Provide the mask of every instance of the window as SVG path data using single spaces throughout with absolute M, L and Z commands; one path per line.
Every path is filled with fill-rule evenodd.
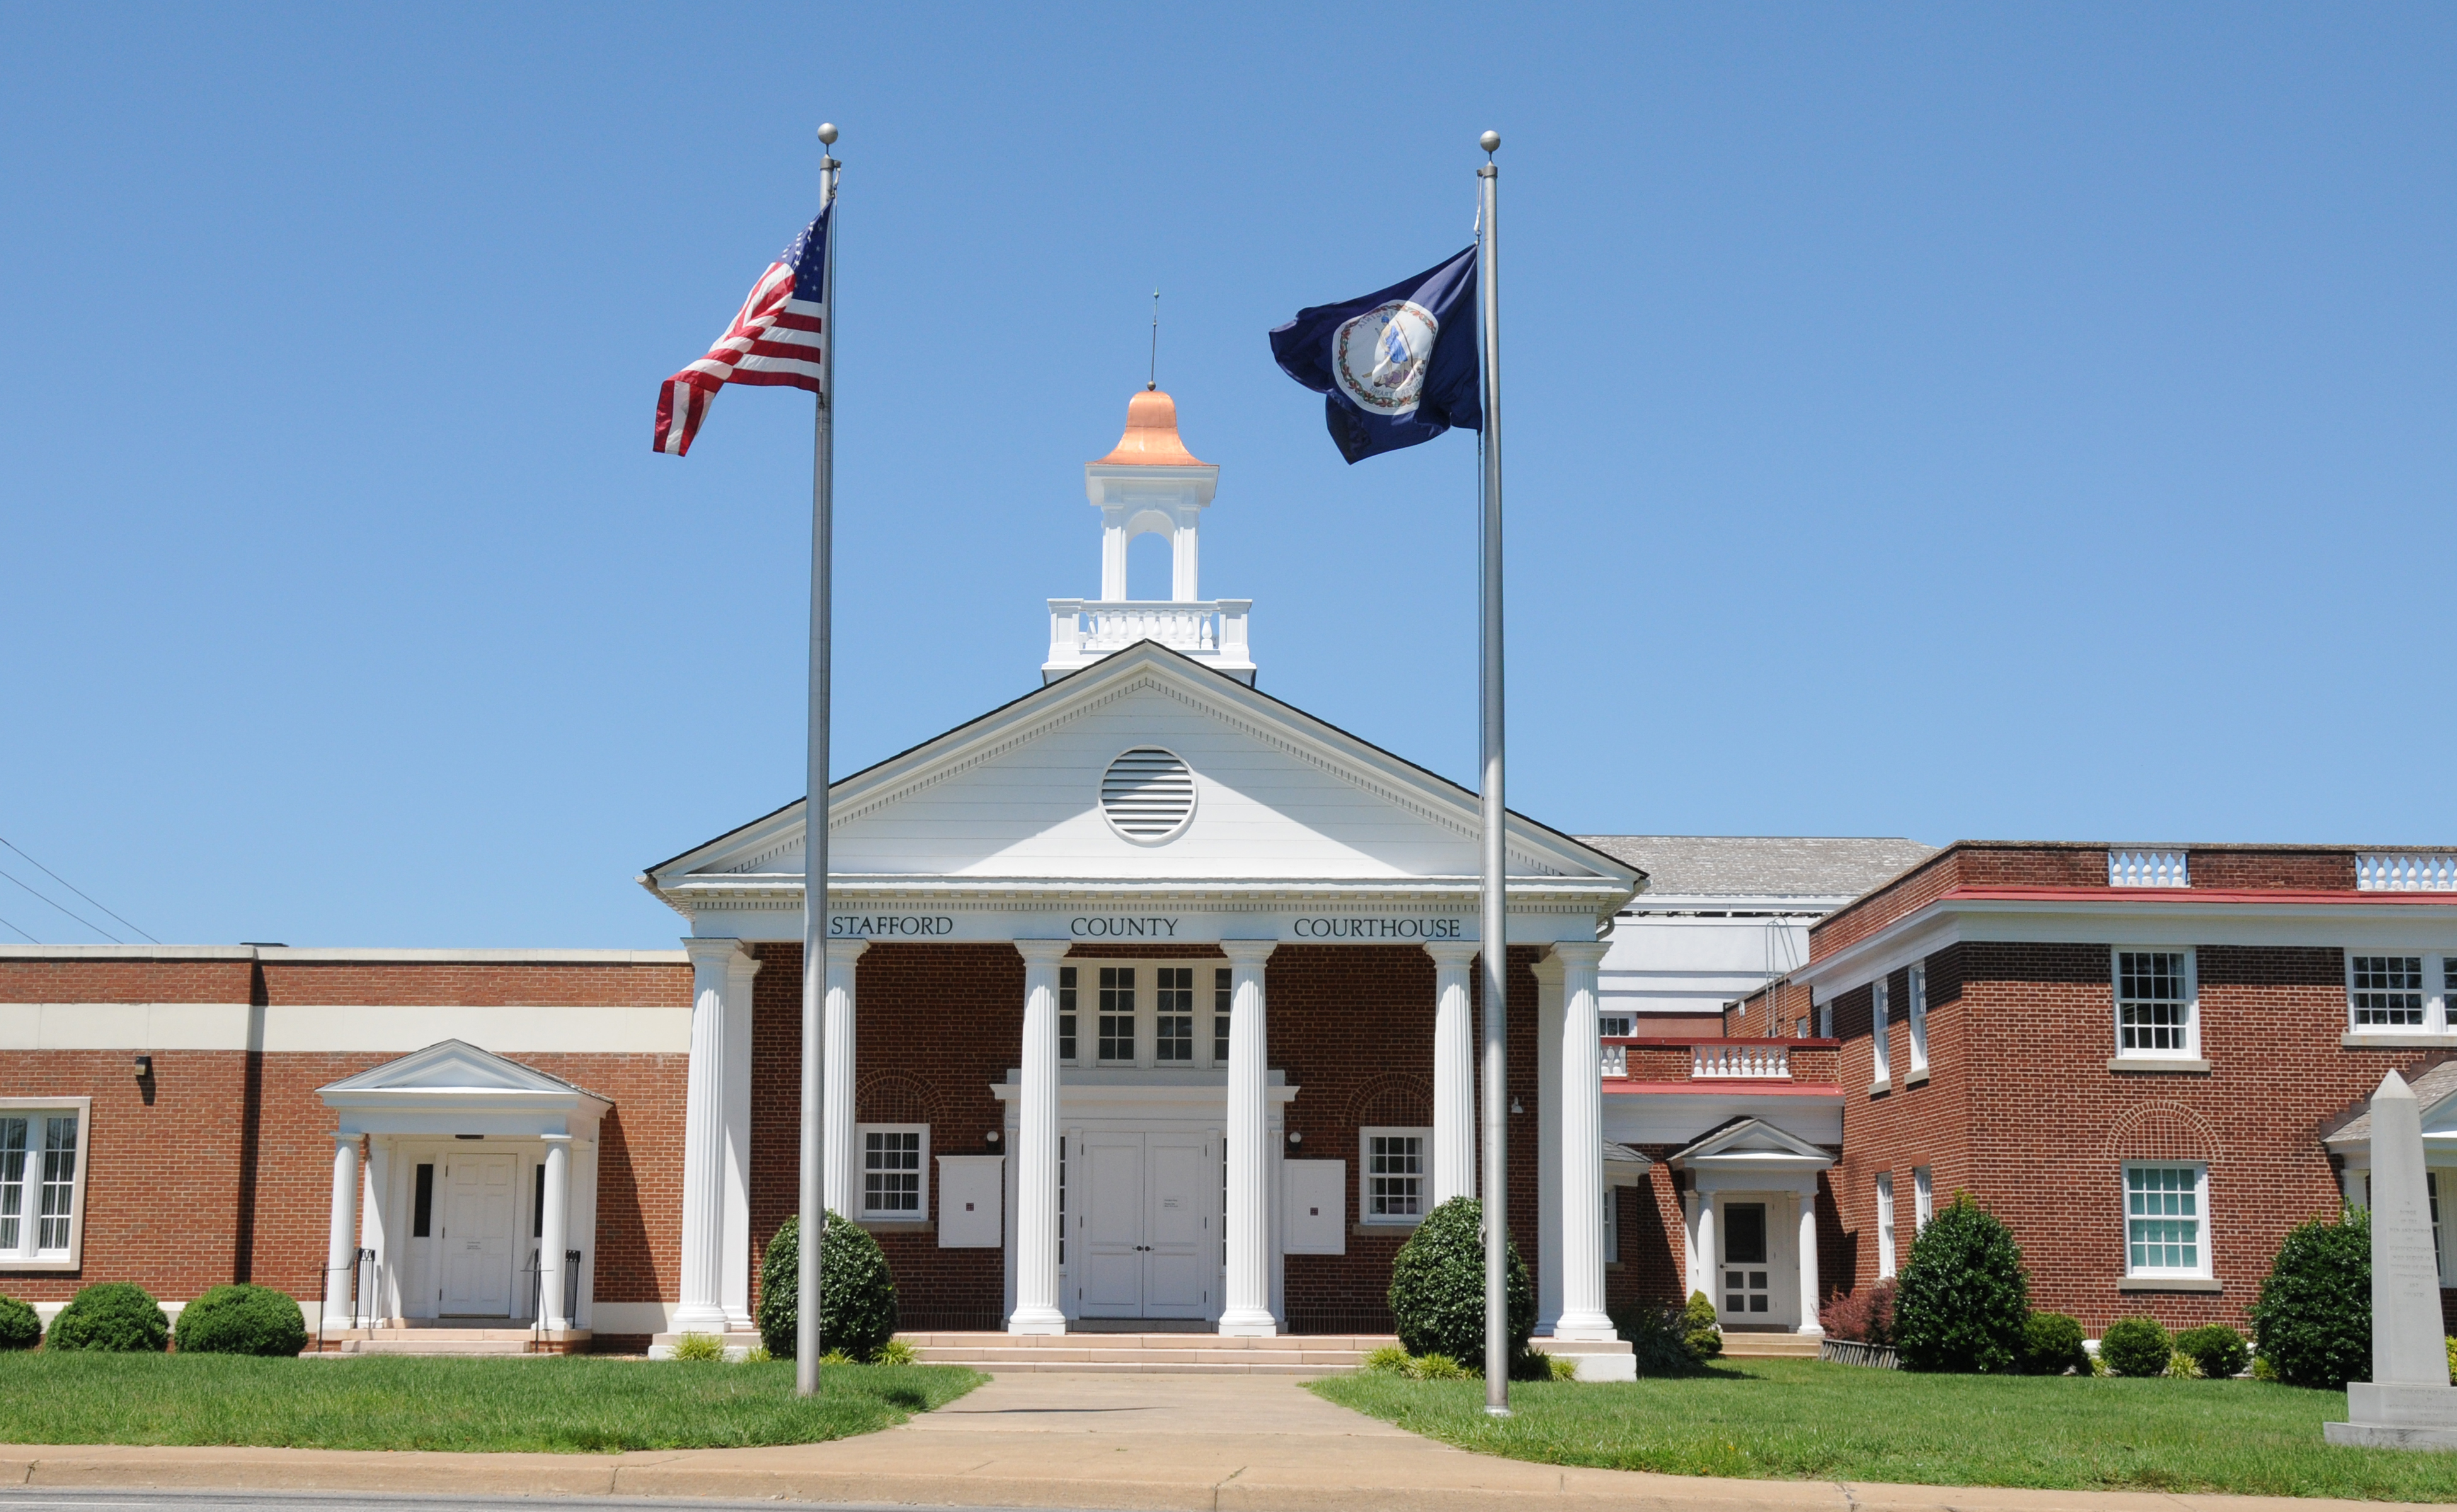
M 1918 1167 L 1913 1170 L 1915 1214 L 1914 1239 L 1933 1218 L 1934 1214 L 1932 1175 L 1930 1167 Z
M 435 1165 L 431 1163 L 421 1163 L 416 1166 L 413 1203 L 412 1237 L 423 1238 L 432 1236 L 432 1226 Z
M 2128 1274 L 2208 1275 L 2210 1272 L 2204 1225 L 2206 1170 L 2204 1166 L 2131 1164 L 2125 1168 Z
M 2117 1048 L 2118 1057 L 2184 1058 L 2194 1055 L 2198 1049 L 2197 999 L 2193 954 L 2188 951 L 2116 951 L 2115 963 Z
M 543 1239 L 543 1216 L 547 1188 L 547 1172 L 545 1163 L 541 1160 L 533 1166 L 534 1185 L 532 1211 L 532 1238 Z
M 1058 1197 L 1057 1206 L 1059 1241 L 1058 1246 L 1058 1265 L 1063 1269 L 1065 1263 L 1067 1149 L 1067 1138 L 1063 1132 L 1059 1138 L 1058 1154 Z
M 1929 1061 L 1925 969 L 1924 963 L 1915 963 L 1909 967 L 1907 987 L 1910 1046 L 1910 1074 L 1918 1075 L 1927 1071 Z
M 1099 967 L 1098 1060 L 1105 1064 L 1132 1064 L 1135 1059 L 1135 967 Z
M 865 1126 L 858 1129 L 863 1153 L 861 1217 L 919 1220 L 926 1217 L 925 1165 L 928 1126 Z
M 1062 1062 L 1074 1062 L 1078 1057 L 1077 1031 L 1077 967 L 1063 965 L 1060 970 L 1059 1004 L 1059 1056 Z
M 0 1269 L 75 1269 L 81 1248 L 82 1191 L 86 1151 L 84 1141 L 90 1099 L 72 1099 L 73 1106 L 38 1106 L 20 1099 L 0 1100 Z
M 1888 983 L 1882 976 L 1871 984 L 1873 1085 L 1882 1085 L 1889 1082 L 1889 1011 Z
M 1214 970 L 1213 1009 L 1213 1065 L 1224 1067 L 1228 1062 L 1232 992 L 1230 968 L 1221 967 Z
M 1833 1038 L 1833 1009 L 1830 1001 L 1817 1005 L 1816 1010 L 1818 1038 Z
M 2411 955 L 2350 955 L 2347 962 L 2351 1024 L 2356 1029 L 2406 1027 L 2420 1030 L 2425 1025 L 2423 957 Z
M 2435 1254 L 2435 1266 L 2445 1280 L 2447 1274 L 2446 1253 L 2442 1243 L 2440 1212 L 2440 1172 L 2426 1170 L 2426 1196 Z
M 1620 1262 L 1618 1188 L 1606 1187 L 1602 1193 L 1602 1227 L 1604 1258 L 1607 1264 Z
M 1192 967 L 1160 967 L 1156 969 L 1155 1001 L 1156 1005 L 1155 1055 L 1157 1062 L 1191 1065 L 1194 1059 L 1193 972 Z
M 1878 1239 L 1878 1278 L 1891 1277 L 1896 1274 L 1897 1264 L 1893 1182 L 1891 1171 L 1879 1171 L 1875 1176 Z
M 1425 1215 L 1426 1152 L 1431 1131 L 1427 1129 L 1370 1128 L 1361 1130 L 1363 1191 L 1359 1209 L 1365 1223 L 1415 1224 Z
M 1633 1016 L 1626 1014 L 1600 1014 L 1598 1019 L 1600 1039 L 1629 1038 L 1634 1036 Z
M 1729 1202 L 1723 1204 L 1723 1311 L 1728 1314 L 1765 1314 L 1770 1308 L 1766 1204 Z

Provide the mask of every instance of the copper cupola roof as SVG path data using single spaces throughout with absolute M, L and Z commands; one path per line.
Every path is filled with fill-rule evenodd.
M 1170 395 L 1155 388 L 1135 394 L 1129 401 L 1125 429 L 1116 447 L 1093 465 L 1208 466 L 1188 452 L 1178 434 L 1176 406 Z

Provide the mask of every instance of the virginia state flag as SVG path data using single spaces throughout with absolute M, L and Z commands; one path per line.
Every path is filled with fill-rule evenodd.
M 1269 333 L 1273 355 L 1280 368 L 1301 384 L 1326 396 L 1326 419 L 1331 435 L 1348 463 L 1431 440 L 1454 425 L 1481 430 L 1475 246 L 1428 271 L 1363 298 L 1301 310 L 1293 320 Z

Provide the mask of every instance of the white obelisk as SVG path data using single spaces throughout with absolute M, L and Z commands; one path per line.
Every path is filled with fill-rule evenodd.
M 2370 1100 L 2370 1162 L 2373 1355 L 2372 1381 L 2348 1383 L 2349 1423 L 2325 1422 L 2324 1439 L 2333 1443 L 2424 1449 L 2457 1449 L 2457 1387 L 2451 1387 L 2444 1336 L 2439 1277 L 2429 1216 L 2419 1102 L 2410 1087 L 2392 1069 Z

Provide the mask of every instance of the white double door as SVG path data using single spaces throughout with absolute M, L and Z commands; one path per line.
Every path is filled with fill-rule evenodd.
M 1219 1315 L 1224 1251 L 1222 1247 L 1223 1144 L 1215 1131 L 1085 1131 L 1072 1136 L 1080 1177 L 1069 1180 L 1083 1193 L 1068 1245 L 1079 1315 L 1093 1318 L 1207 1318 Z

